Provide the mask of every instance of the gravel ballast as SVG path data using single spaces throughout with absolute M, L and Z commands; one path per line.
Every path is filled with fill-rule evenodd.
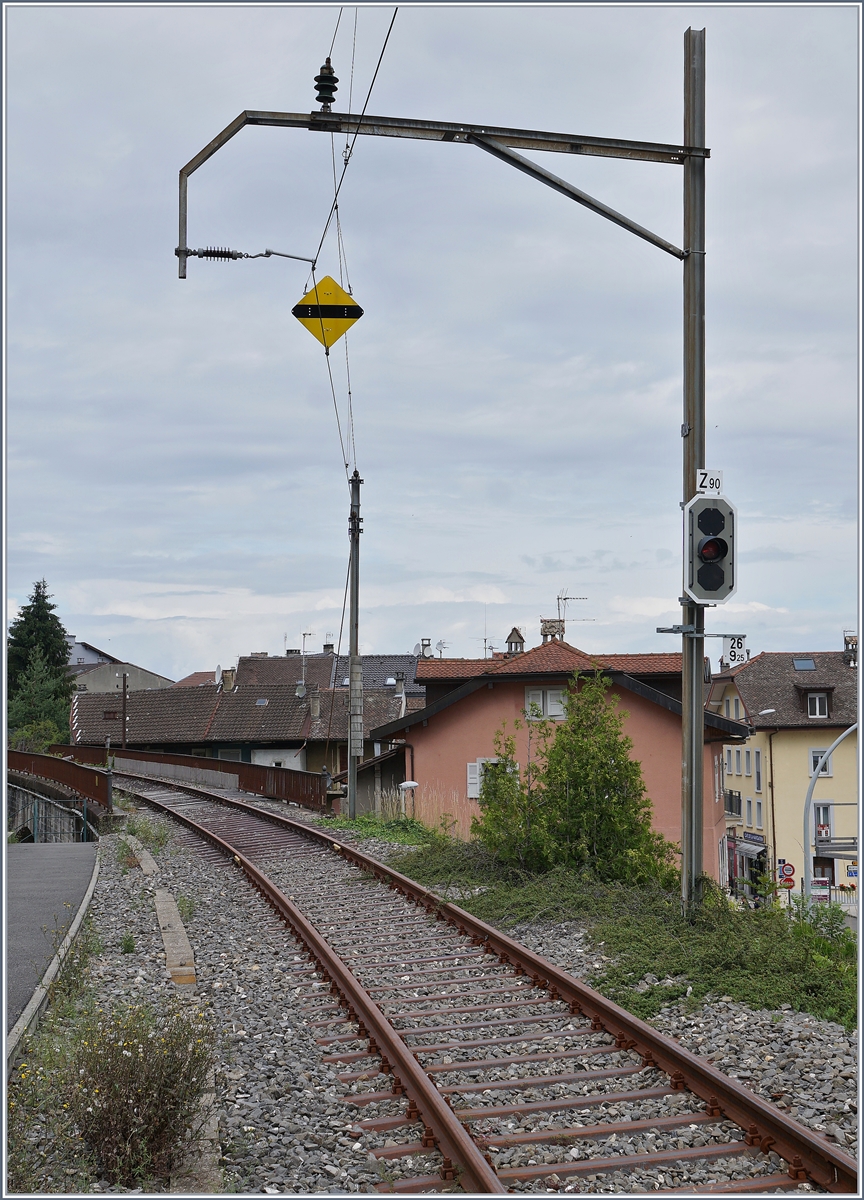
M 92 962 L 92 983 L 102 1002 L 142 1000 L 158 1003 L 173 993 L 153 901 L 153 888 L 166 888 L 195 907 L 185 927 L 195 955 L 196 1001 L 208 1012 L 220 1041 L 216 1087 L 224 1190 L 269 1194 L 373 1192 L 381 1181 L 437 1171 L 438 1158 L 372 1159 L 370 1151 L 416 1136 L 417 1130 L 399 1129 L 391 1136 L 356 1131 L 357 1122 L 372 1113 L 343 1102 L 348 1091 L 386 1089 L 386 1077 L 349 1085 L 336 1078 L 344 1066 L 321 1061 L 327 1050 L 316 1044 L 316 1036 L 343 1033 L 350 1027 L 310 1028 L 310 1021 L 334 1016 L 327 986 L 316 988 L 307 960 L 282 922 L 233 866 L 201 858 L 172 822 L 141 808 L 141 816 L 172 831 L 166 846 L 152 852 L 160 870 L 149 878 L 117 861 L 118 834 L 103 838 L 101 872 L 91 908 L 92 924 L 103 940 L 103 952 Z M 849 1155 L 857 1151 L 856 1035 L 805 1014 L 759 1012 L 720 997 L 690 1012 L 685 1001 L 668 1006 L 650 1023 L 806 1125 L 829 1136 Z M 585 976 L 603 965 L 602 950 L 591 946 L 577 923 L 522 926 L 510 934 L 576 976 Z M 530 1189 L 599 1192 L 633 1191 L 633 1179 L 625 1171 L 530 1185 Z M 494 1156 L 498 1165 L 518 1166 L 561 1159 L 561 1148 L 531 1145 Z M 708 1134 L 735 1141 L 736 1127 L 720 1121 L 716 1126 L 685 1127 L 677 1139 L 683 1150 Z M 639 1190 L 685 1185 L 694 1176 L 654 1171 L 639 1184 Z M 292 807 L 242 796 L 245 800 L 315 824 L 321 819 Z M 301 858 L 272 872 L 286 884 L 306 873 Z M 404 847 L 367 839 L 361 848 L 381 859 Z M 644 1136 L 637 1147 L 592 1147 L 588 1153 L 637 1153 L 653 1145 Z M 374 1105 L 374 1116 L 404 1111 L 404 1098 Z M 723 1175 L 723 1159 L 705 1169 L 705 1180 Z M 649 1102 L 642 1101 L 643 1110 L 621 1114 L 626 1120 L 653 1113 Z M 122 954 L 119 942 L 131 933 L 135 952 Z M 45 1190 L 59 1190 L 48 1172 L 44 1175 Z M 310 876 L 325 881 L 310 858 Z M 495 1125 L 486 1134 L 513 1132 Z M 121 1191 L 102 1183 L 95 1190 Z M 353 840 L 343 829 L 338 839 Z M 582 1120 L 598 1120 L 596 1111 Z

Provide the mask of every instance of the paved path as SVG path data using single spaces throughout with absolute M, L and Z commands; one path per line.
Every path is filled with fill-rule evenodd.
M 6 903 L 6 958 L 7 1032 L 12 1028 L 29 1001 L 58 948 L 82 901 L 92 876 L 96 852 L 96 843 L 42 843 L 38 844 L 11 844 L 7 846 Z

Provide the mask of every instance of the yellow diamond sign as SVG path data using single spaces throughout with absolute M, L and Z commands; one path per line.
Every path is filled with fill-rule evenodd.
M 354 300 L 332 277 L 326 276 L 292 308 L 292 314 L 328 349 L 363 315 L 363 310 Z

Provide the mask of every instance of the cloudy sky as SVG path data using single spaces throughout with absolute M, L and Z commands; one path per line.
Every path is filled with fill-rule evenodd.
M 245 108 L 310 112 L 315 77 L 333 39 L 338 5 L 85 6 L 6 6 L 7 573 L 9 617 L 44 575 L 69 633 L 172 678 L 250 653 L 338 638 L 347 560 L 347 486 L 322 348 L 290 314 L 309 284 L 304 264 L 283 259 L 190 264 L 186 281 L 177 280 L 177 170 Z M 406 652 L 425 635 L 459 657 L 482 654 L 484 632 L 498 647 L 516 623 L 533 645 L 561 590 L 586 599 L 569 604 L 568 641 L 594 652 L 677 649 L 655 626 L 679 620 L 681 533 L 681 263 L 473 147 L 360 137 L 340 197 L 349 282 L 365 314 L 348 337 L 358 466 L 364 479 L 360 625 L 363 652 Z M 857 620 L 858 5 L 406 6 L 400 8 L 367 112 L 677 143 L 682 134 L 683 31 L 707 28 L 707 457 L 739 511 L 740 581 L 736 597 L 708 615 L 707 628 L 747 633 L 751 651 L 837 649 Z M 320 237 L 334 188 L 329 135 L 247 127 L 190 179 L 188 243 L 312 255 Z M 543 154 L 542 165 L 681 245 L 681 167 Z M 352 110 L 362 108 L 393 8 L 344 8 L 333 52 L 340 111 L 347 111 L 356 20 Z M 348 416 L 342 342 L 331 357 L 343 427 Z M 340 276 L 334 236 L 323 247 L 319 272 Z

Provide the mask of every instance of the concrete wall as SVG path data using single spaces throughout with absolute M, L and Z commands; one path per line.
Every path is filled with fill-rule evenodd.
M 155 776 L 209 787 L 238 789 L 239 785 L 239 776 L 228 772 L 209 770 L 204 766 L 190 766 L 165 763 L 157 763 L 142 761 L 135 759 L 123 759 L 122 751 L 111 755 L 112 769 L 119 771 L 127 771 L 134 774 Z M 202 765 L 207 759 L 201 759 Z M 116 785 L 122 788 L 121 784 Z
M 276 747 L 264 749 L 253 749 L 251 753 L 251 762 L 256 765 L 271 766 L 280 766 L 286 769 L 301 771 L 306 771 L 306 747 Z
M 122 697 L 122 676 L 124 672 L 128 675 L 127 687 L 129 692 L 160 689 L 170 686 L 174 681 L 131 664 L 118 664 L 108 663 L 80 675 L 77 681 L 78 690 L 97 694 L 114 693 L 118 700 Z

